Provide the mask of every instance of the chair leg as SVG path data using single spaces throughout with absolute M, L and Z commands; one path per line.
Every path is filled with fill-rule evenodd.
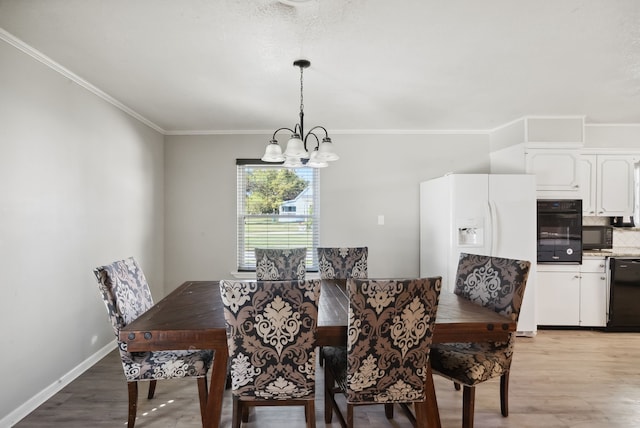
M 347 418 L 346 422 L 347 424 L 347 428 L 353 428 L 354 424 L 354 405 L 348 403 L 347 406 Z
M 314 428 L 316 427 L 315 418 L 316 420 L 315 409 L 315 405 L 314 400 L 308 400 L 306 404 L 305 405 L 305 410 L 306 424 L 307 428 Z
M 324 384 L 325 388 L 324 411 L 324 419 L 326 424 L 330 424 L 332 422 L 333 410 L 333 404 L 335 400 L 334 393 L 333 394 L 334 382 L 333 378 L 331 375 L 329 370 L 325 369 L 325 375 Z
M 206 412 L 208 397 L 208 391 L 207 378 L 208 377 L 205 376 L 197 378 L 199 396 L 200 410 L 201 414 L 201 418 L 203 426 L 205 425 L 206 416 Z
M 509 412 L 508 407 L 508 400 L 509 378 L 509 373 L 508 371 L 502 375 L 500 381 L 500 394 L 501 408 L 501 412 L 504 417 L 507 417 Z
M 232 427 L 235 428 L 240 428 L 242 415 L 243 407 L 241 404 L 239 397 L 235 396 L 233 396 L 233 400 L 232 421 Z
M 127 428 L 134 428 L 136 418 L 137 408 L 138 389 L 138 385 L 137 381 L 128 382 L 128 397 L 129 401 L 128 414 L 128 419 Z
M 154 396 L 155 391 L 157 382 L 156 380 L 151 380 L 149 383 L 148 395 L 147 396 L 148 399 L 152 399 Z
M 473 428 L 474 422 L 475 393 L 475 386 L 470 386 L 464 385 L 463 390 L 463 415 L 462 428 Z
M 385 411 L 385 415 L 387 419 L 393 419 L 394 411 L 394 407 L 392 403 L 385 403 L 384 405 Z

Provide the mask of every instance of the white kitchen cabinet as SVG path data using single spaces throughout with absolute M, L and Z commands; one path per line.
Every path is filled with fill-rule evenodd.
M 583 327 L 605 327 L 607 319 L 607 282 L 605 262 L 605 258 L 598 258 L 596 259 L 583 259 L 580 271 L 580 321 L 579 325 Z
M 597 156 L 594 154 L 583 154 L 580 158 L 579 164 L 580 184 L 580 193 L 582 201 L 583 216 L 596 216 L 596 211 L 597 165 Z
M 583 265 L 559 265 L 537 264 L 537 316 L 539 325 L 548 326 L 605 327 L 606 322 L 607 283 L 604 257 L 603 258 L 583 259 Z
M 536 304 L 538 325 L 549 326 L 578 326 L 580 322 L 580 280 L 579 265 L 545 265 L 537 264 L 537 300 Z
M 601 216 L 629 216 L 633 215 L 633 205 L 634 201 L 633 190 L 634 182 L 633 178 L 634 172 L 634 157 L 627 155 L 597 155 L 597 164 L 596 215 Z
M 634 163 L 638 161 L 640 156 L 627 154 L 584 154 L 580 156 L 579 166 L 580 186 L 583 203 L 583 216 L 598 216 L 613 217 L 622 216 L 627 217 L 633 215 L 633 206 L 634 202 L 633 189 L 634 182 L 633 178 L 634 170 Z
M 536 187 L 538 198 L 553 198 L 576 199 L 580 198 L 580 184 L 582 177 L 580 171 L 580 153 L 578 149 L 567 149 L 527 148 L 525 154 L 526 174 L 535 174 L 536 178 Z

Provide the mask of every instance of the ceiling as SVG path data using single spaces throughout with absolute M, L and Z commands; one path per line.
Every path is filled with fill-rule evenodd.
M 526 115 L 580 115 L 589 123 L 640 123 L 640 2 L 636 0 L 393 0 L 135 0 L 0 0 L 0 27 L 9 34 L 107 94 L 166 134 L 270 131 L 296 123 L 299 106 L 299 70 L 291 64 L 298 58 L 310 59 L 311 65 L 304 73 L 305 126 L 322 125 L 334 132 L 423 132 L 449 130 L 489 130 Z

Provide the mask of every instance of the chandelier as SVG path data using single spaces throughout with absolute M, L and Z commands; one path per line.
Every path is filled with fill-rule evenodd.
M 302 59 L 294 61 L 293 65 L 300 68 L 300 102 L 299 123 L 292 129 L 285 127 L 277 129 L 273 134 L 273 136 L 266 148 L 265 153 L 261 160 L 267 162 L 284 162 L 283 166 L 291 168 L 304 167 L 322 168 L 328 166 L 328 162 L 338 160 L 339 156 L 335 153 L 331 139 L 328 135 L 327 130 L 321 126 L 312 127 L 305 135 L 304 128 L 303 78 L 303 70 L 310 66 L 310 61 Z M 281 147 L 276 139 L 276 133 L 286 130 L 292 134 L 287 143 L 286 149 L 283 154 Z M 314 131 L 318 132 L 324 130 L 324 136 L 321 141 Z

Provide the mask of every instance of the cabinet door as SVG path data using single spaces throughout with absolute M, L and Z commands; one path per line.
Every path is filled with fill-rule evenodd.
M 603 271 L 602 273 L 582 273 L 580 284 L 580 326 L 587 327 L 606 327 L 606 303 L 607 295 L 606 276 Z
M 579 185 L 580 175 L 578 171 L 579 165 L 579 151 L 572 149 L 527 149 L 526 156 L 526 169 L 527 173 L 536 175 L 537 191 L 542 192 L 547 192 L 544 197 L 556 197 L 579 198 Z
M 604 258 L 598 259 L 588 259 L 583 259 L 583 263 L 581 267 L 580 290 L 580 326 L 587 327 L 606 327 L 607 298 L 607 288 L 606 263 Z
M 548 326 L 578 326 L 580 323 L 580 277 L 578 271 L 571 272 L 557 271 L 551 272 L 538 270 L 536 287 L 538 324 Z
M 633 187 L 634 161 L 633 156 L 625 155 L 597 155 L 597 166 L 596 215 L 601 216 L 629 216 L 633 215 Z
M 582 200 L 583 216 L 595 216 L 596 212 L 597 166 L 597 159 L 596 155 L 581 155 L 579 163 L 580 185 L 580 192 Z

